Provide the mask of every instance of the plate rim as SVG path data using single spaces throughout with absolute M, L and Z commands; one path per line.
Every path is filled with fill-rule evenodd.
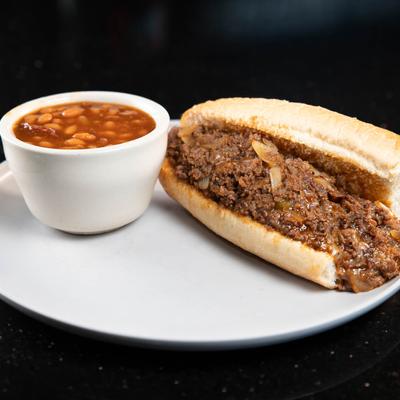
M 396 277 L 388 289 L 381 291 L 377 296 L 366 301 L 366 304 L 361 304 L 350 312 L 332 320 L 325 320 L 317 324 L 310 325 L 304 328 L 272 335 L 260 336 L 222 340 L 201 340 L 165 339 L 161 338 L 126 335 L 110 331 L 102 331 L 86 326 L 62 320 L 32 308 L 27 307 L 16 300 L 0 292 L 0 299 L 15 309 L 32 318 L 56 328 L 85 337 L 107 342 L 146 348 L 188 351 L 208 351 L 229 350 L 251 348 L 267 346 L 299 340 L 303 338 L 315 335 L 335 328 L 353 320 L 367 313 L 381 304 L 396 293 L 400 288 L 400 277 Z

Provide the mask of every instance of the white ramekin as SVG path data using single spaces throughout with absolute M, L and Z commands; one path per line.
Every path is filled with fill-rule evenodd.
M 146 209 L 150 201 L 166 149 L 169 123 L 169 115 L 162 106 L 148 99 L 138 96 L 124 93 L 101 91 L 87 91 L 64 93 L 40 98 L 20 105 L 8 112 L 0 121 L 0 132 L 7 161 L 21 191 L 28 207 L 34 216 L 44 224 L 63 231 L 79 234 L 94 234 L 116 229 L 138 218 Z M 135 140 L 112 146 L 94 149 L 72 150 L 52 149 L 31 145 L 16 138 L 13 132 L 13 125 L 21 117 L 42 107 L 81 101 L 90 101 L 116 103 L 136 107 L 151 115 L 156 123 L 155 129 L 148 134 Z

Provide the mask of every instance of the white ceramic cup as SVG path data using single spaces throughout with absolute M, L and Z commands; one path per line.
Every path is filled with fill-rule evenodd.
M 124 93 L 101 91 L 86 91 L 65 93 L 40 98 L 20 105 L 8 112 L 0 121 L 0 132 L 7 160 L 28 207 L 37 219 L 48 226 L 67 232 L 79 234 L 93 234 L 109 231 L 125 225 L 138 218 L 148 207 L 166 150 L 169 121 L 169 115 L 162 106 L 148 99 L 138 96 Z M 156 123 L 155 129 L 143 137 L 120 144 L 101 148 L 77 150 L 52 149 L 31 145 L 16 138 L 13 132 L 13 126 L 21 117 L 42 107 L 81 101 L 105 102 L 121 104 L 138 108 L 149 114 Z

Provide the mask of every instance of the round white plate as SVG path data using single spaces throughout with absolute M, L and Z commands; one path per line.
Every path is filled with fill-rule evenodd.
M 139 220 L 122 229 L 106 234 L 94 236 L 73 236 L 45 227 L 32 217 L 23 200 L 7 164 L 0 164 L 0 296 L 3 300 L 30 315 L 51 324 L 89 336 L 120 342 L 155 347 L 187 349 L 225 349 L 265 345 L 299 338 L 331 328 L 357 317 L 380 304 L 399 289 L 400 280 L 396 279 L 373 291 L 359 294 L 330 291 L 280 270 L 237 248 L 209 231 L 166 195 L 158 184 L 150 208 Z

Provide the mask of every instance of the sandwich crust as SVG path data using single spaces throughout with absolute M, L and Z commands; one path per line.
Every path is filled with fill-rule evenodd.
M 287 147 L 292 152 L 323 170 L 337 177 L 346 190 L 372 200 L 379 200 L 391 208 L 395 215 L 400 216 L 400 139 L 395 133 L 338 113 L 319 107 L 273 99 L 249 98 L 230 98 L 210 101 L 197 105 L 186 111 L 181 118 L 181 127 L 221 125 L 230 127 L 254 129 L 268 136 L 280 147 Z
M 328 288 L 332 289 L 337 287 L 336 281 L 337 277 L 333 256 L 327 253 L 315 250 L 300 242 L 286 237 L 249 218 L 238 214 L 219 205 L 215 202 L 205 197 L 202 193 L 192 186 L 178 179 L 168 159 L 166 159 L 162 166 L 159 179 L 162 185 L 168 194 L 185 208 L 197 219 L 215 233 L 247 251 L 292 273 L 317 283 Z

